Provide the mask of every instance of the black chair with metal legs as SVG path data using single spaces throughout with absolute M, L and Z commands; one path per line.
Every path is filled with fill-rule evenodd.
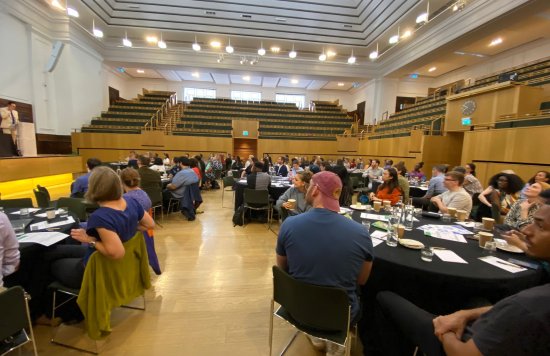
M 351 312 L 348 295 L 344 289 L 331 287 L 312 285 L 295 279 L 277 266 L 273 266 L 273 298 L 271 303 L 269 344 L 271 356 L 272 352 L 273 332 L 273 319 L 274 315 L 281 318 L 298 329 L 280 354 L 284 354 L 296 337 L 299 332 L 337 344 L 345 348 L 345 355 L 349 356 L 351 349 L 351 336 L 350 332 Z M 279 308 L 275 312 L 275 302 L 279 304 Z
M 230 191 L 233 193 L 233 197 L 234 199 L 235 192 L 233 188 L 235 183 L 235 178 L 234 180 L 233 176 L 224 176 L 222 182 L 223 182 L 222 193 L 222 206 L 223 208 L 223 204 L 225 191 Z
M 73 214 L 81 221 L 87 221 L 87 214 L 86 212 L 87 208 L 86 201 L 82 198 L 73 198 L 63 197 L 58 200 L 56 204 L 57 208 L 67 208 L 69 212 Z
M 4 199 L 0 200 L 0 207 L 5 208 L 29 208 L 33 207 L 32 200 L 31 198 L 20 198 L 18 199 Z
M 245 209 L 243 215 L 243 226 L 244 224 L 244 216 L 247 210 L 254 210 L 258 211 L 265 210 L 267 211 L 268 225 L 268 229 L 271 229 L 271 225 L 273 213 L 273 207 L 270 198 L 268 190 L 257 190 L 246 188 L 245 187 L 243 197 L 243 206 Z
M 11 351 L 22 346 L 30 341 L 33 346 L 34 356 L 38 355 L 32 326 L 28 304 L 28 299 L 30 298 L 20 286 L 14 286 L 0 293 L 0 355 L 5 355 Z M 30 333 L 30 339 L 26 330 L 27 328 Z

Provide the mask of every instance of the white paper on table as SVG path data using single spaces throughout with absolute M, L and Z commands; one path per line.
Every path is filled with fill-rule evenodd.
M 473 228 L 475 226 L 475 222 L 471 221 L 473 222 L 456 222 L 456 224 L 461 225 L 465 227 Z
M 49 228 L 53 228 L 59 226 L 70 224 L 75 222 L 74 218 L 71 216 L 67 216 L 69 217 L 65 220 L 60 221 L 53 223 L 49 223 L 46 221 L 44 221 L 36 223 L 30 225 L 30 230 L 32 231 L 41 230 Z
M 372 241 L 373 247 L 375 247 L 384 242 L 383 240 L 377 239 L 373 239 Z
M 417 229 L 425 231 L 427 230 L 432 231 L 436 231 L 446 233 L 450 233 L 464 235 L 474 234 L 468 230 L 467 230 L 460 226 L 447 225 L 443 225 L 427 224 L 429 225 L 424 225 L 417 227 Z
M 35 215 L 36 217 L 40 217 L 43 218 L 47 217 L 47 213 L 45 211 L 44 213 L 36 214 Z M 57 216 L 58 215 L 61 213 L 61 209 L 57 209 L 55 212 Z
M 458 242 L 467 243 L 467 241 L 464 237 L 463 235 L 450 232 L 433 230 L 424 230 L 424 235 L 429 236 L 436 238 L 452 241 Z
M 486 256 L 478 258 L 481 260 L 492 265 L 512 273 L 523 272 L 521 271 L 526 271 L 527 269 L 520 266 L 511 266 L 514 265 L 507 261 L 501 259 L 494 256 Z
M 349 208 L 344 207 L 340 207 L 340 211 L 342 212 L 343 211 L 347 213 L 349 213 L 353 212 L 353 210 Z
M 366 213 L 361 213 L 360 217 L 363 219 L 377 220 L 382 221 L 389 221 L 389 219 L 386 215 L 382 215 Z
M 458 255 L 454 252 L 450 250 L 443 250 L 435 249 L 437 250 L 433 250 L 435 255 L 443 261 L 447 262 L 460 263 L 467 264 L 468 262 L 463 259 Z
M 31 213 L 41 210 L 38 208 L 28 208 L 28 212 Z M 14 211 L 16 212 L 12 212 L 9 214 L 16 215 L 20 215 L 20 211 Z
M 370 237 L 373 238 L 383 241 L 385 241 L 388 233 L 387 232 L 379 231 L 381 230 L 377 230 L 370 234 Z
M 35 232 L 33 233 L 28 233 L 23 235 L 19 240 L 20 243 L 37 243 L 44 246 L 50 246 L 64 239 L 70 235 L 58 232 Z

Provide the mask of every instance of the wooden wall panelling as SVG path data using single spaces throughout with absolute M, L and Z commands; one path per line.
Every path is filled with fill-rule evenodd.
M 72 152 L 71 135 L 60 135 L 40 134 L 36 134 L 37 153 L 41 155 L 44 154 L 71 154 Z
M 39 177 L 59 174 L 80 172 L 82 158 L 78 156 L 52 156 L 48 157 L 34 157 L 10 159 L 6 159 L 0 160 L 0 172 L 3 172 L 0 176 L 0 181 L 3 182 L 22 179 Z
M 445 136 L 425 136 L 424 138 L 422 152 L 420 160 L 424 162 L 424 173 L 428 176 L 431 171 L 433 166 L 439 164 L 448 164 L 452 167 L 460 164 L 461 160 L 463 134 L 459 133 L 450 133 Z
M 342 152 L 343 154 L 352 153 L 357 153 L 359 145 L 359 140 L 357 137 L 345 136 L 337 136 L 337 148 L 338 152 Z
M 331 156 L 337 157 L 341 155 L 337 153 L 337 141 L 291 140 L 278 140 L 260 139 L 258 142 L 258 155 L 263 156 L 264 153 L 269 153 L 271 157 L 289 154 L 289 156 L 306 156 L 310 157 L 313 155 L 320 155 L 324 158 Z
M 254 139 L 233 138 L 233 150 L 229 152 L 233 152 L 234 156 L 239 156 L 242 160 L 246 160 L 251 155 L 252 155 L 259 159 L 259 158 L 263 157 L 263 154 L 259 155 L 258 152 L 258 140 Z
M 233 138 L 239 138 L 258 139 L 259 121 L 255 120 L 242 120 L 232 120 L 233 134 Z M 246 136 L 242 133 L 246 131 L 249 134 Z

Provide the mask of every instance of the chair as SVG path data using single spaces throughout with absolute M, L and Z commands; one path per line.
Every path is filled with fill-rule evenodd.
M 233 189 L 234 183 L 235 185 L 235 179 L 232 177 L 234 176 L 225 176 L 227 177 L 223 177 L 222 183 L 223 181 L 222 194 L 222 206 L 223 208 L 223 203 L 224 195 L 225 191 L 232 191 L 233 193 L 233 198 L 235 194 L 235 193 Z
M 86 206 L 85 202 L 83 198 L 75 198 L 61 197 L 57 202 L 57 208 L 67 207 L 69 212 L 75 215 L 79 220 L 83 221 L 87 221 Z
M 270 200 L 268 190 L 258 190 L 246 188 L 245 187 L 243 197 L 243 206 L 245 209 L 243 213 L 243 226 L 244 224 L 244 216 L 247 210 L 247 209 L 252 210 L 260 211 L 261 210 L 267 210 L 268 216 L 268 229 L 271 229 L 271 225 L 273 213 L 273 209 L 272 204 Z
M 156 218 L 156 213 L 157 209 L 160 209 L 161 217 L 161 221 L 163 221 L 163 215 L 164 217 L 162 202 L 162 191 L 159 189 L 147 189 L 149 188 L 144 189 L 142 188 L 151 200 L 152 206 L 151 210 L 153 219 L 156 221 L 155 216 Z M 163 225 L 158 224 L 161 226 Z
M 18 199 L 6 199 L 0 200 L 0 207 L 5 208 L 28 208 L 33 207 L 32 200 L 31 198 L 20 198 Z
M 285 353 L 292 343 L 299 332 L 329 341 L 345 347 L 345 354 L 349 356 L 351 347 L 350 339 L 351 307 L 349 303 L 349 298 L 345 290 L 340 288 L 312 285 L 295 279 L 277 266 L 273 266 L 273 295 L 270 314 L 270 334 L 269 338 L 270 356 L 272 352 L 273 330 L 273 315 L 279 317 L 293 326 L 298 330 L 284 348 L 280 355 Z M 279 308 L 275 311 L 275 302 L 279 304 Z
M 33 189 L 34 194 L 37 202 L 38 207 L 43 208 L 47 208 L 55 206 L 51 199 L 50 195 L 47 189 L 47 188 L 37 185 L 36 189 Z
M 28 296 L 20 286 L 15 286 L 0 293 L 0 355 L 4 355 L 15 349 L 20 347 L 30 341 L 32 343 L 35 356 L 37 355 L 37 350 L 34 337 L 28 304 Z M 25 329 L 27 328 L 30 332 L 30 339 Z
M 141 232 L 137 232 L 132 238 L 123 244 L 126 252 L 123 258 L 118 260 L 109 259 L 96 251 L 90 257 L 86 266 L 80 291 L 62 286 L 59 282 L 50 283 L 50 288 L 54 290 L 54 299 L 52 307 L 52 317 L 55 317 L 55 311 L 66 302 L 56 305 L 57 293 L 59 292 L 70 295 L 72 300 L 77 296 L 77 303 L 84 316 L 87 335 L 93 340 L 101 340 L 111 333 L 110 317 L 112 309 L 123 306 L 135 309 L 145 310 L 145 301 L 144 292 L 151 287 L 146 244 Z M 60 325 L 51 341 L 56 344 L 98 354 L 99 350 L 96 343 L 96 351 L 92 351 L 78 347 L 60 339 L 58 336 Z M 134 307 L 127 305 L 139 296 L 143 296 L 143 307 Z

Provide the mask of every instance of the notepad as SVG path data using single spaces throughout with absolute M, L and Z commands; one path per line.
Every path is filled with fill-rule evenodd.
M 450 250 L 444 250 L 434 249 L 433 251 L 435 255 L 443 261 L 446 262 L 458 263 L 467 264 L 468 262 L 463 259 L 458 255 L 454 252 Z
M 478 258 L 481 260 L 492 265 L 512 273 L 516 273 L 524 271 L 528 270 L 527 269 L 518 265 L 516 265 L 512 263 L 494 256 L 486 256 Z

